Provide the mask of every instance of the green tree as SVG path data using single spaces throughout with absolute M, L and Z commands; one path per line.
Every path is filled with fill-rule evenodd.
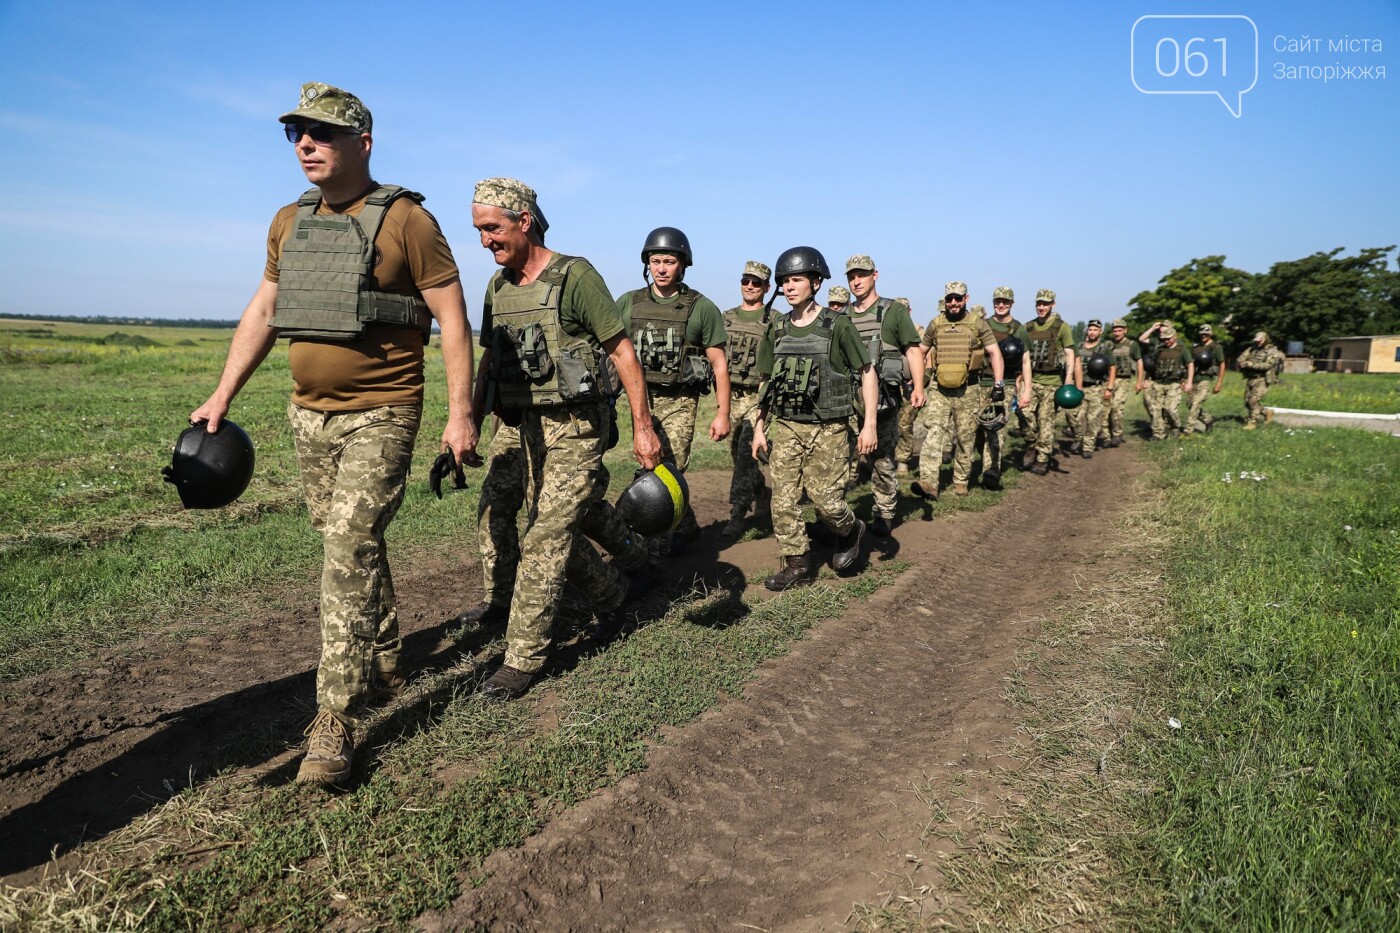
M 1162 277 L 1155 290 L 1141 292 L 1130 300 L 1127 320 L 1130 334 L 1135 336 L 1155 321 L 1166 320 L 1173 322 L 1188 340 L 1193 340 L 1201 324 L 1219 325 L 1227 319 L 1240 292 L 1254 276 L 1247 272 L 1226 266 L 1223 254 L 1196 259 Z
M 1397 247 L 1364 248 L 1354 256 L 1343 256 L 1344 247 L 1294 260 L 1274 264 L 1267 273 L 1252 277 L 1237 296 L 1228 330 L 1238 340 L 1248 340 L 1258 329 L 1268 332 L 1276 345 L 1283 346 L 1290 341 L 1302 341 L 1309 356 L 1324 356 L 1331 338 L 1400 333 L 1400 275 L 1390 269 L 1389 254 Z

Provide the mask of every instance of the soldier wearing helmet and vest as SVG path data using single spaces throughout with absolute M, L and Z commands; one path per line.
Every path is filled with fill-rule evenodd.
M 190 417 L 216 432 L 238 392 L 280 337 L 290 338 L 289 361 L 295 389 L 288 410 L 311 521 L 324 540 L 321 600 L 322 653 L 317 678 L 317 714 L 309 729 L 309 747 L 296 778 L 317 783 L 343 783 L 351 776 L 354 722 L 379 690 L 392 690 L 403 683 L 395 598 L 384 542 L 385 531 L 402 501 L 423 402 L 424 350 L 433 320 L 439 323 L 450 410 L 440 447 L 459 456 L 473 451 L 477 442 L 471 407 L 472 341 L 455 260 L 432 215 L 421 207 L 422 195 L 374 181 L 370 171 L 372 117 L 356 95 L 322 83 L 305 83 L 296 109 L 279 117 L 304 173 L 314 187 L 277 213 L 269 230 L 264 278 L 241 316 L 217 389 Z
M 1202 324 L 1199 329 L 1199 340 L 1193 349 L 1196 381 L 1190 393 L 1190 404 L 1187 421 L 1186 433 L 1208 432 L 1213 425 L 1214 418 L 1204 410 L 1204 404 L 1208 397 L 1221 391 L 1225 374 L 1225 356 L 1223 348 L 1214 338 L 1212 324 Z
M 1028 337 L 1027 353 L 1031 361 L 1032 376 L 1030 405 L 1025 409 L 1027 422 L 1026 430 L 1029 443 L 1026 451 L 1025 464 L 1029 471 L 1038 475 L 1047 475 L 1054 444 L 1054 426 L 1056 411 L 1055 392 L 1063 385 L 1072 385 L 1074 373 L 1074 346 L 1071 328 L 1055 313 L 1056 295 L 1052 289 L 1040 289 L 1035 298 L 1036 319 L 1025 325 Z
M 879 296 L 876 289 L 879 274 L 870 255 L 856 254 L 846 261 L 846 278 L 855 301 L 846 312 L 866 346 L 876 372 L 878 393 L 877 410 L 877 448 L 870 454 L 873 503 L 870 531 L 883 538 L 892 532 L 898 496 L 895 453 L 899 440 L 899 414 L 906 384 L 910 386 L 910 403 L 913 409 L 921 409 L 926 402 L 922 380 L 913 378 L 925 370 L 919 335 L 906 304 Z M 855 404 L 857 414 L 863 414 L 862 405 Z
M 718 412 L 708 428 L 711 441 L 722 441 L 730 432 L 731 389 L 725 348 L 727 337 L 721 312 L 713 302 L 684 283 L 685 270 L 693 264 L 692 250 L 686 234 L 674 227 L 658 227 L 648 234 L 640 251 L 645 287 L 621 295 L 616 306 L 636 348 L 645 378 L 656 429 L 662 443 L 663 459 L 684 471 L 688 465 L 700 397 L 708 392 L 713 378 Z M 678 548 L 698 538 L 701 532 L 690 505 L 670 541 Z M 669 553 L 670 545 L 662 540 L 660 554 Z
M 602 564 L 597 551 L 579 542 L 586 516 L 604 493 L 599 477 L 611 422 L 610 403 L 619 380 L 631 407 L 634 456 L 646 469 L 654 468 L 661 460 L 661 445 L 652 424 L 642 373 L 633 347 L 605 283 L 587 259 L 557 253 L 544 246 L 545 221 L 532 188 L 513 178 L 488 178 L 475 185 L 472 208 L 473 224 L 499 267 L 486 288 L 481 366 L 490 376 L 477 384 L 478 405 L 495 409 L 506 424 L 518 424 L 527 484 L 527 525 L 519 541 L 519 562 L 506 632 L 505 663 L 481 686 L 485 698 L 504 701 L 523 695 L 547 660 L 554 638 L 554 624 L 564 582 L 588 575 L 613 581 L 611 604 L 622 605 L 629 589 L 620 571 Z
M 834 285 L 828 289 L 828 307 L 834 310 L 841 311 L 846 311 L 852 300 L 851 292 L 846 287 Z
M 1246 382 L 1245 401 L 1247 412 L 1245 430 L 1255 430 L 1259 423 L 1271 420 L 1273 411 L 1264 409 L 1262 402 L 1268 390 L 1278 378 L 1278 372 L 1285 359 L 1283 355 L 1270 341 L 1267 332 L 1260 331 L 1255 334 L 1251 343 L 1238 357 L 1237 365 Z
M 1075 385 L 1085 394 L 1081 409 L 1070 413 L 1070 425 L 1076 435 L 1070 452 L 1077 452 L 1085 459 L 1091 458 L 1099 439 L 1106 430 L 1106 403 L 1111 397 L 1112 362 L 1106 345 L 1102 339 L 1102 320 L 1092 318 L 1086 325 L 1085 339 L 1077 345 L 1075 355 Z
M 767 264 L 754 260 L 746 261 L 741 279 L 741 305 L 724 312 L 723 320 L 727 336 L 727 363 L 730 380 L 730 445 L 733 467 L 730 489 L 730 519 L 723 529 L 724 537 L 735 538 L 743 531 L 745 514 L 758 502 L 766 488 L 759 464 L 752 454 L 753 420 L 758 407 L 760 378 L 758 367 L 758 348 L 774 314 L 764 302 L 771 281 L 771 272 Z
M 1175 328 L 1167 321 L 1153 323 L 1139 338 L 1140 342 L 1151 341 L 1150 353 L 1152 360 L 1145 396 L 1145 402 L 1151 423 L 1151 440 L 1162 440 L 1168 436 L 1168 425 L 1172 437 L 1180 437 L 1182 432 L 1179 409 L 1183 392 L 1190 393 L 1193 387 L 1194 363 L 1190 348 L 1178 339 Z
M 1030 341 L 1025 329 L 1011 314 L 1014 303 L 1014 289 L 1000 285 L 993 290 L 993 313 L 987 322 L 1002 351 L 1005 382 L 1010 389 L 1004 403 L 1007 417 L 1000 419 L 995 431 L 983 426 L 979 433 L 983 449 L 982 482 L 987 489 L 1001 489 L 1002 461 L 1008 449 L 1012 401 L 1016 402 L 1018 409 L 1024 409 L 1031 401 L 1031 371 L 1030 356 L 1023 351 Z M 984 399 L 996 383 L 990 357 L 986 357 L 978 377 Z M 1014 358 L 1008 358 L 1008 347 L 1020 346 Z
M 785 250 L 774 265 L 775 280 L 792 310 L 771 324 L 761 346 L 759 367 L 765 381 L 755 425 L 753 455 L 768 449 L 771 432 L 770 471 L 773 482 L 773 525 L 783 569 L 765 579 L 765 587 L 776 592 L 810 583 L 816 574 L 799 501 L 805 491 L 818 517 L 838 538 L 831 566 L 840 573 L 856 566 L 864 529 L 843 496 L 850 461 L 848 437 L 853 389 L 858 386 L 865 412 L 857 443 L 858 453 L 870 453 L 877 447 L 877 380 L 864 344 L 847 315 L 820 306 L 814 299 L 822 281 L 831 277 L 822 253 L 806 246 Z
M 926 450 L 939 451 L 944 450 L 950 427 L 956 441 L 953 478 L 954 493 L 966 496 L 979 415 L 985 402 L 1006 403 L 1003 359 L 994 333 L 986 319 L 973 317 L 967 310 L 968 285 L 958 280 L 945 284 L 945 311 L 936 317 L 925 330 L 922 340 L 933 376 L 925 416 L 928 420 Z M 913 491 L 925 499 L 938 499 L 941 461 L 932 457 L 922 457 L 920 465 L 920 478 L 913 485 Z M 992 385 L 984 396 L 978 380 L 985 360 L 989 360 L 993 376 Z
M 1109 439 L 1105 446 L 1115 448 L 1121 446 L 1124 441 L 1126 406 L 1129 392 L 1143 392 L 1145 378 L 1141 347 L 1138 342 L 1127 337 L 1127 322 L 1123 319 L 1115 319 L 1111 325 L 1109 342 L 1105 346 L 1113 364 L 1108 385 L 1109 399 L 1108 423 Z

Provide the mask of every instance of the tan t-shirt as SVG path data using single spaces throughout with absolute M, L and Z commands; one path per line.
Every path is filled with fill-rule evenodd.
M 425 335 L 410 325 L 371 325 L 359 339 L 345 342 L 292 338 L 288 353 L 294 385 L 292 401 L 300 407 L 322 412 L 360 411 L 379 407 L 422 403 Z M 422 290 L 443 286 L 458 279 L 459 273 L 453 255 L 433 215 L 408 197 L 399 197 L 386 212 L 375 241 L 375 266 L 369 288 L 389 293 L 420 297 Z M 279 210 L 269 229 L 265 279 L 278 282 L 281 249 L 291 232 L 297 208 L 295 202 Z M 317 209 L 317 214 L 342 213 L 358 216 L 370 191 L 362 197 L 336 210 L 323 202 Z

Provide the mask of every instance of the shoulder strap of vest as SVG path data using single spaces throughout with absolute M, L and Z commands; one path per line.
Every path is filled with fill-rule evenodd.
M 425 199 L 422 195 L 399 186 L 389 185 L 381 185 L 367 196 L 365 205 L 357 219 L 369 243 L 374 243 L 386 212 L 394 200 L 401 196 L 410 198 L 419 204 Z
M 569 273 L 574 265 L 581 261 L 581 257 L 570 256 L 556 253 L 539 276 L 539 280 L 549 284 L 562 286 L 565 282 Z
M 699 292 L 692 289 L 682 283 L 680 292 L 676 297 L 677 303 L 685 310 L 688 315 L 698 302 L 701 296 Z

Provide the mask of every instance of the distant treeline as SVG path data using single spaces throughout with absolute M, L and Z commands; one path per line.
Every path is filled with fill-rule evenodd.
M 89 315 L 85 316 L 25 314 L 0 312 L 0 319 L 10 319 L 32 321 L 58 321 L 89 324 L 186 328 L 232 329 L 237 326 L 238 320 L 145 318 L 126 316 Z

